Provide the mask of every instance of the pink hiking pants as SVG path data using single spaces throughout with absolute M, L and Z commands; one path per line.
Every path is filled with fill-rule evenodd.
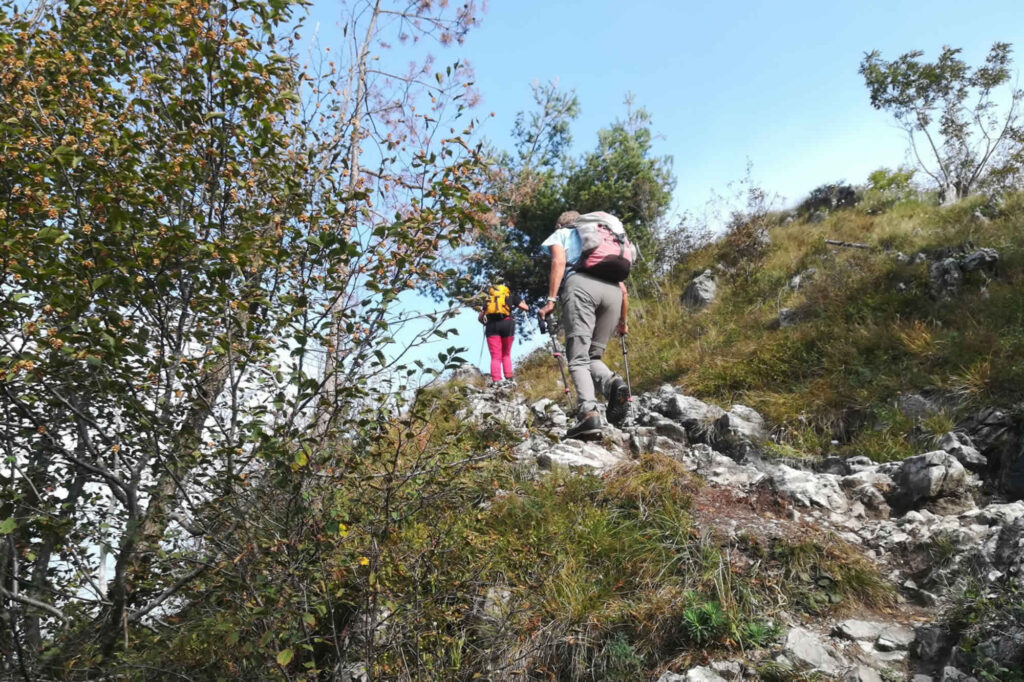
M 511 351 L 514 340 L 513 336 L 504 337 L 496 335 L 486 337 L 491 360 L 490 369 L 490 374 L 492 381 L 497 382 L 502 379 L 502 369 L 506 379 L 513 379 L 513 370 L 511 356 Z

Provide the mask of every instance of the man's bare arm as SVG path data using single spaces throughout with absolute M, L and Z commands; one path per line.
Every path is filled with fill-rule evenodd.
M 564 247 L 554 243 L 550 248 L 552 257 L 551 267 L 549 277 L 549 288 L 548 299 L 556 299 L 565 272 L 566 264 L 566 253 Z M 553 310 L 555 305 L 553 300 L 548 300 L 546 303 L 538 312 L 542 319 Z

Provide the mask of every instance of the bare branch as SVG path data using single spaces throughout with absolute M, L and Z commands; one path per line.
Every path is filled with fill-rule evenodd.
M 58 619 L 63 622 L 67 622 L 67 617 L 58 609 L 51 605 L 23 595 L 13 593 L 0 586 L 0 595 L 12 600 L 43 611 Z

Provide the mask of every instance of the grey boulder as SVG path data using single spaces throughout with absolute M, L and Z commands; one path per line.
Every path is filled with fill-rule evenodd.
M 715 299 L 717 295 L 717 284 L 712 271 L 709 269 L 703 272 L 692 279 L 683 294 L 680 302 L 686 307 L 692 309 L 699 309 L 704 308 L 711 304 Z
M 974 507 L 970 494 L 966 470 L 954 456 L 940 449 L 905 459 L 894 473 L 893 478 L 896 488 L 888 502 L 900 510 L 915 509 L 925 505 L 934 512 L 947 514 L 958 513 Z

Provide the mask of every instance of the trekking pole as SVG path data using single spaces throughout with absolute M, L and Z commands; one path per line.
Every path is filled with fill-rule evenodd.
M 552 355 L 556 360 L 558 364 L 562 378 L 565 397 L 571 414 L 575 414 L 575 409 L 567 376 L 562 360 L 562 354 L 558 348 L 555 336 L 555 325 L 549 325 L 544 317 L 539 317 L 539 330 L 541 334 L 549 334 L 552 350 Z
M 629 394 L 627 401 L 629 404 L 629 412 L 631 417 L 633 417 L 633 398 L 631 388 L 628 360 L 628 354 L 625 336 L 625 334 L 620 335 L 620 340 L 622 349 L 624 368 L 628 394 Z

